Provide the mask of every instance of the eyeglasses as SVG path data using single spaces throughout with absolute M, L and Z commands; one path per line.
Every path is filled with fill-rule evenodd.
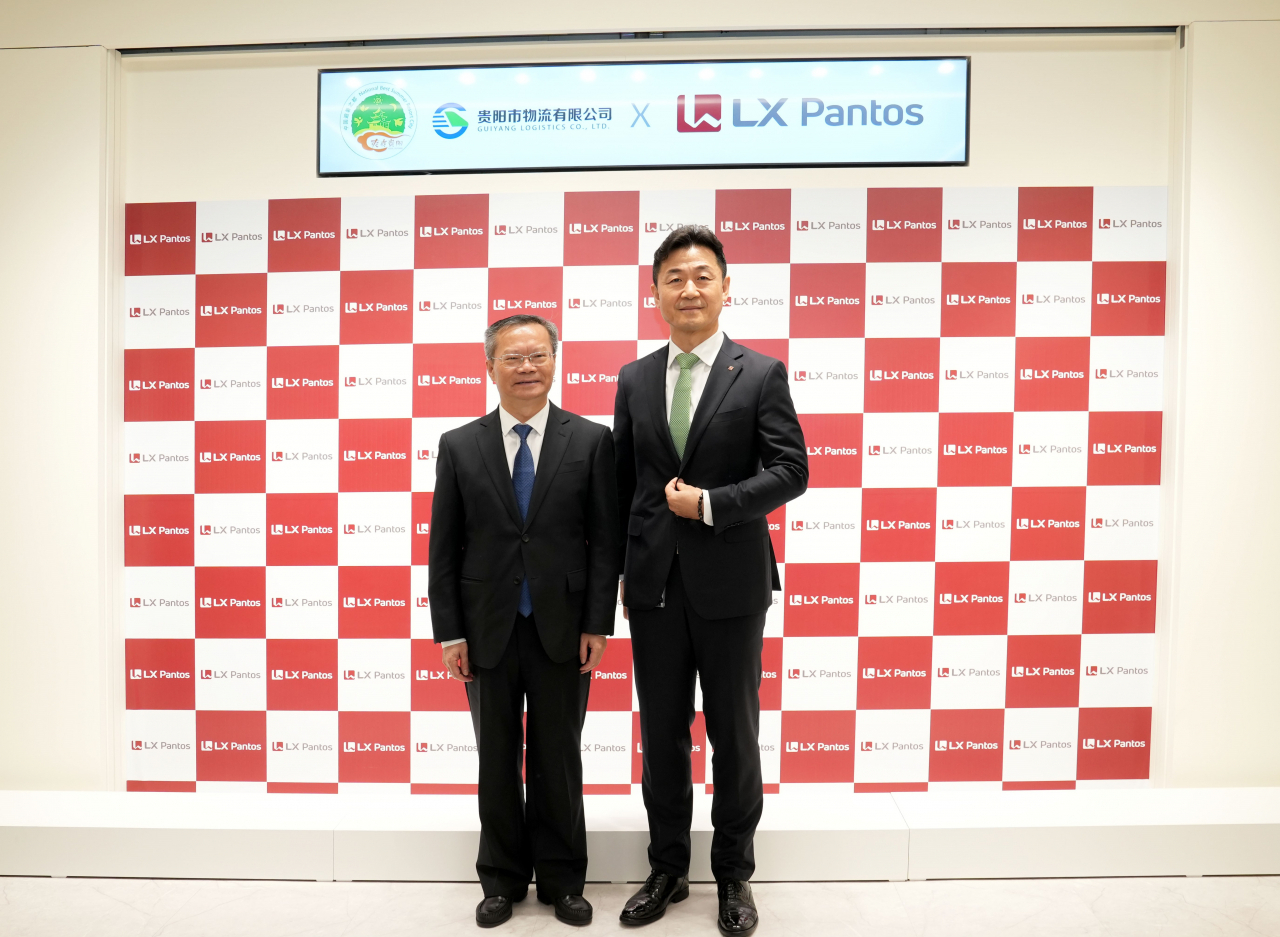
M 553 354 L 539 352 L 526 355 L 516 354 L 502 356 L 488 359 L 505 369 L 512 370 L 519 368 L 526 359 L 535 367 L 542 367 L 555 358 Z

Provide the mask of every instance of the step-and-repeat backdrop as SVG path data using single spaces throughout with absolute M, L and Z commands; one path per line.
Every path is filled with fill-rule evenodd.
M 760 745 L 768 790 L 815 781 L 861 791 L 922 790 L 955 783 L 1011 789 L 1142 783 L 1149 775 L 1165 316 L 1165 190 L 1161 188 L 1008 188 L 626 191 L 136 204 L 127 207 L 124 357 L 126 760 L 129 790 L 391 791 L 430 794 L 474 791 L 478 759 L 462 686 L 447 679 L 432 634 L 426 584 L 434 462 L 440 435 L 496 406 L 480 343 L 486 323 L 519 311 L 554 319 L 564 335 L 553 399 L 566 408 L 609 424 L 618 368 L 664 343 L 666 332 L 649 294 L 653 248 L 679 223 L 711 225 L 725 243 L 733 286 L 721 322 L 728 335 L 785 362 L 809 449 L 810 489 L 769 519 L 784 579 L 766 628 Z M 627 625 L 622 616 L 592 685 L 582 753 L 588 792 L 637 795 L 641 754 Z M 695 781 L 712 782 L 701 714 L 694 723 Z

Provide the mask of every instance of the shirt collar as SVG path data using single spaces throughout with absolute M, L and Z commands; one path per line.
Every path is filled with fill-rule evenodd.
M 545 430 L 550 408 L 549 404 L 544 404 L 543 408 L 526 422 L 538 435 L 545 435 Z M 511 432 L 512 428 L 520 422 L 499 404 L 498 412 L 503 435 Z
M 723 331 L 718 329 L 713 335 L 694 348 L 692 352 L 697 355 L 700 361 L 710 367 L 719 353 L 725 337 Z M 669 340 L 668 347 L 668 368 L 673 367 L 676 357 L 683 352 L 674 342 Z

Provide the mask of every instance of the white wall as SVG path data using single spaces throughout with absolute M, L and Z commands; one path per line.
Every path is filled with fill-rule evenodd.
M 0 81 L 13 112 L 28 115 L 10 128 L 0 165 L 0 372 L 0 437 L 5 451 L 0 463 L 0 766 L 0 788 L 102 788 L 112 781 L 111 639 L 105 627 L 102 536 L 107 518 L 100 431 L 114 415 L 102 409 L 101 383 L 109 266 L 118 240 L 108 236 L 113 190 L 109 160 L 113 54 L 94 48 L 0 51 Z
M 1280 580 L 1280 384 L 1276 363 L 1280 334 L 1280 109 L 1275 96 L 1280 23 L 1197 23 L 1188 31 L 1187 110 L 1184 163 L 1180 184 L 1183 207 L 1183 293 L 1182 374 L 1174 488 L 1176 552 L 1170 571 L 1170 652 L 1167 664 L 1168 716 L 1164 770 L 1179 785 L 1280 784 L 1280 753 L 1273 741 L 1280 710 L 1280 617 L 1276 585 Z

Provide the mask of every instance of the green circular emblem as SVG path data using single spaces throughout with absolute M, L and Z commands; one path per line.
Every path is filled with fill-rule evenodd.
M 375 82 L 356 88 L 348 98 L 341 112 L 340 124 L 344 140 L 352 151 L 363 158 L 379 160 L 395 157 L 406 148 L 413 137 L 417 121 L 416 107 L 404 90 L 387 83 Z

